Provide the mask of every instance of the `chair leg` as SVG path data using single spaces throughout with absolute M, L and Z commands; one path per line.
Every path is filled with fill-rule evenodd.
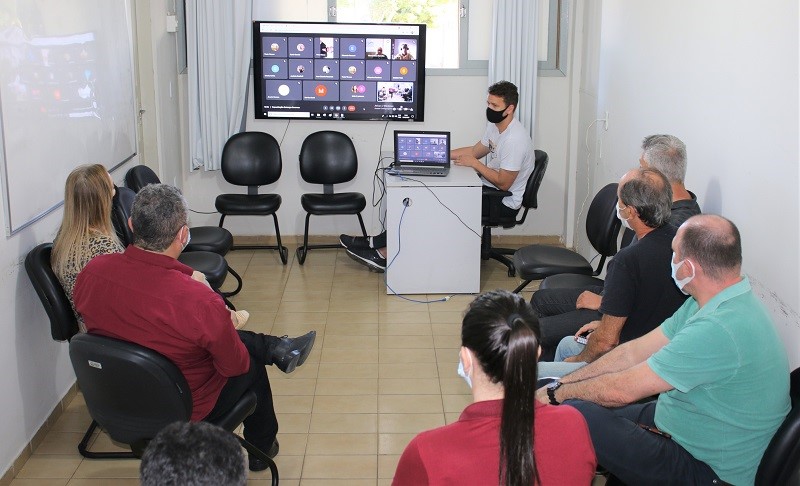
M 272 213 L 274 221 L 275 231 L 277 242 L 277 250 L 284 266 L 288 261 L 288 249 L 282 245 L 280 233 L 279 229 L 279 225 L 276 213 Z
M 491 227 L 487 226 L 483 227 L 481 242 L 481 260 L 488 260 L 491 249 Z
M 512 292 L 514 293 L 518 293 L 526 287 L 532 280 L 525 280 Z
M 137 457 L 133 451 L 129 452 L 94 452 L 88 450 L 88 444 L 94 432 L 98 426 L 98 423 L 93 419 L 84 436 L 78 446 L 79 453 L 84 457 L 91 459 L 133 459 Z
M 225 297 L 229 297 L 234 296 L 240 292 L 243 286 L 243 282 L 241 277 L 233 268 L 229 266 L 227 271 L 236 279 L 237 283 L 237 287 L 233 291 L 229 292 L 220 292 Z
M 261 450 L 249 442 L 239 435 L 233 434 L 239 441 L 242 446 L 251 454 L 266 462 L 270 471 L 272 477 L 271 484 L 275 486 L 279 485 L 279 475 L 277 467 L 274 461 Z
M 298 248 L 296 251 L 297 260 L 300 265 L 304 264 L 307 255 L 308 247 L 308 236 L 309 224 L 311 213 L 307 213 L 305 223 L 304 237 L 303 246 Z
M 489 254 L 488 258 L 495 260 L 503 264 L 507 267 L 508 271 L 508 276 L 513 277 L 516 275 L 515 268 L 512 260 L 503 255 L 503 254 L 492 249 Z
M 361 213 L 359 212 L 357 215 L 362 232 L 362 233 L 364 237 L 368 237 L 363 220 Z

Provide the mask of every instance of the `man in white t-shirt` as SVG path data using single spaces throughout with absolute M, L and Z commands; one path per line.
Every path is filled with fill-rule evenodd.
M 502 190 L 508 191 L 513 194 L 502 199 L 484 197 L 482 211 L 484 215 L 489 213 L 490 205 L 494 205 L 493 211 L 500 215 L 516 215 L 521 205 L 527 181 L 534 167 L 534 150 L 532 140 L 526 129 L 514 116 L 517 107 L 519 96 L 517 87 L 509 81 L 500 81 L 489 87 L 486 112 L 487 124 L 483 137 L 475 145 L 452 150 L 450 156 L 456 165 L 471 167 L 479 174 L 484 184 Z M 350 257 L 376 271 L 383 272 L 386 266 L 386 232 L 373 237 L 365 237 L 341 235 L 340 242 L 346 249 Z M 480 160 L 485 157 L 485 163 Z

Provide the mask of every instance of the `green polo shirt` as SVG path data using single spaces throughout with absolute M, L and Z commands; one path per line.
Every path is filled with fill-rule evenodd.
M 736 485 L 753 484 L 758 465 L 769 442 L 790 409 L 788 358 L 766 310 L 752 291 L 748 278 L 725 289 L 700 308 L 694 298 L 689 298 L 660 328 L 670 342 L 647 360 L 649 367 L 675 389 L 659 394 L 654 421 L 658 428 L 671 434 L 673 439 L 696 458 L 712 467 L 722 480 Z

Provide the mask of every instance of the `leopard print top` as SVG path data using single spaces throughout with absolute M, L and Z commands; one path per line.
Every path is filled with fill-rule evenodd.
M 81 332 L 87 332 L 82 318 L 75 309 L 73 297 L 74 286 L 78 275 L 91 259 L 98 255 L 122 252 L 124 250 L 113 238 L 106 235 L 98 234 L 94 234 L 83 244 L 88 245 L 88 252 L 85 259 L 81 261 L 77 261 L 77 256 L 76 252 L 71 252 L 68 268 L 66 272 L 57 276 L 66 293 L 78 321 L 78 324 Z

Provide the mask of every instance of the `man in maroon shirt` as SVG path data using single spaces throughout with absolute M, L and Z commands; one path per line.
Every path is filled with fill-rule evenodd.
M 122 253 L 103 255 L 92 260 L 77 277 L 74 294 L 76 310 L 82 315 L 88 332 L 136 343 L 159 352 L 176 364 L 187 380 L 193 399 L 192 421 L 213 419 L 228 411 L 247 390 L 253 390 L 259 399 L 255 412 L 244 421 L 244 437 L 274 458 L 278 451 L 276 436 L 278 429 L 269 381 L 264 366 L 274 364 L 285 372 L 290 372 L 305 361 L 313 346 L 316 331 L 297 338 L 278 337 L 235 330 L 223 299 L 206 285 L 192 278 L 192 270 L 175 259 L 189 242 L 188 211 L 185 200 L 176 188 L 163 184 L 147 185 L 137 194 L 129 223 L 134 233 L 134 242 Z M 268 466 L 258 458 L 250 457 L 250 470 L 263 470 Z

